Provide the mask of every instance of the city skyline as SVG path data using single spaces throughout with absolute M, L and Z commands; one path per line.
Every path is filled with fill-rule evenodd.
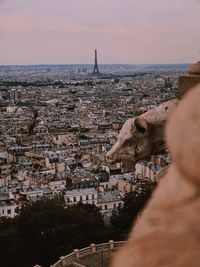
M 200 1 L 196 0 L 189 1 L 189 0 L 162 1 L 162 4 L 157 0 L 150 1 L 146 0 L 136 1 L 127 0 L 123 1 L 119 0 L 85 0 L 67 1 L 61 0 L 57 1 L 21 0 L 16 0 L 14 4 L 11 0 L 0 1 L 0 31 L 1 41 L 0 45 L 1 57 L 0 65 L 19 64 L 93 64 L 94 60 L 94 49 L 98 50 L 98 64 L 148 64 L 189 63 L 198 60 L 200 46 L 199 19 Z

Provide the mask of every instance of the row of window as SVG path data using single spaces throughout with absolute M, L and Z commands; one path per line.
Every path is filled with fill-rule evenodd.
M 53 186 L 51 186 L 55 189 L 61 189 L 66 186 L 62 184 L 63 185 Z
M 2 213 L 3 215 L 7 215 L 11 214 L 11 209 L 4 210 L 3 208 Z M 6 210 L 7 212 L 8 213 L 5 212 Z
M 70 201 L 70 198 L 67 198 L 67 201 L 68 203 L 73 202 L 82 202 L 83 200 L 83 196 L 77 197 L 79 196 L 75 196 L 74 198 L 73 196 L 73 201 Z M 89 199 L 89 195 L 86 195 L 86 196 L 85 200 L 88 201 Z M 93 193 L 92 195 L 92 200 L 96 199 L 95 198 L 95 196 Z
M 109 189 L 109 185 L 107 184 L 101 186 L 105 189 Z
M 118 207 L 121 207 L 122 203 L 117 203 L 119 204 L 115 203 L 114 202 L 112 209 L 114 209 Z M 108 208 L 107 204 L 103 205 L 100 205 L 100 209 L 103 210 L 107 210 Z
M 71 204 L 76 203 L 81 203 L 83 201 L 79 201 L 75 202 L 69 200 L 71 199 L 69 199 L 68 198 L 67 203 L 73 203 Z M 91 201 L 86 201 L 85 204 L 91 204 L 95 205 L 95 201 L 92 201 L 92 204 Z

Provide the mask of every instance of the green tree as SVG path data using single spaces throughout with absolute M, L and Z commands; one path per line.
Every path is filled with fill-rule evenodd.
M 5 267 L 8 266 L 8 267 L 15 266 L 31 266 L 29 261 L 24 253 L 25 249 L 25 245 L 21 237 L 20 233 L 15 226 L 12 219 L 1 218 L 0 223 L 0 265 Z
M 79 204 L 66 208 L 62 200 L 58 199 L 49 200 L 46 199 L 39 201 L 23 206 L 18 215 L 13 219 L 5 219 L 0 221 L 0 261 L 3 267 L 17 266 L 22 267 L 30 267 L 39 264 L 45 267 L 57 261 L 60 256 L 65 255 L 77 248 L 82 248 L 91 244 L 107 241 L 108 228 L 105 225 L 98 208 L 93 205 L 86 204 L 88 205 Z
M 132 226 L 135 221 L 144 208 L 152 193 L 156 185 L 156 183 L 152 182 L 147 182 L 149 183 L 144 183 L 138 184 L 134 192 L 127 193 L 125 196 L 124 201 L 124 205 L 113 212 L 111 219 L 112 237 L 116 240 L 122 240 L 127 238 L 128 233 L 129 233 Z

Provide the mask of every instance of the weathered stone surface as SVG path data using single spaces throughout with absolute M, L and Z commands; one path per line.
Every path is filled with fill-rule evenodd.
M 138 160 L 143 159 L 148 156 L 154 153 L 161 151 L 165 149 L 165 145 L 164 130 L 168 116 L 174 110 L 178 103 L 178 100 L 173 100 L 164 103 L 157 107 L 139 116 L 140 117 L 130 119 L 125 122 L 118 136 L 116 144 L 112 148 L 107 154 L 107 161 L 110 163 L 114 163 L 119 162 L 123 163 L 125 171 L 133 171 Z
M 200 267 L 200 255 L 199 251 L 200 241 L 200 185 L 200 166 L 199 162 L 200 154 L 200 107 L 199 103 L 200 95 L 200 84 L 184 98 L 172 115 L 167 126 L 166 134 L 168 146 L 173 157 L 173 163 L 169 168 L 165 176 L 161 180 L 151 200 L 137 222 L 130 236 L 130 240 L 124 248 L 118 252 L 113 261 L 112 267 L 119 267 L 123 266 L 130 267 Z
M 180 103 L 172 117 L 169 122 L 166 130 L 166 134 L 168 142 L 168 146 L 171 152 L 174 162 L 181 172 L 192 180 L 200 185 L 200 166 L 199 162 L 200 158 L 200 85 L 190 91 Z
M 191 66 L 188 71 L 189 74 L 194 75 L 200 75 L 200 61 L 198 61 L 198 62 L 192 65 Z
M 183 76 L 180 76 L 179 79 L 179 95 L 181 99 L 184 95 L 186 93 L 192 89 L 190 88 L 192 88 L 199 83 L 200 83 L 200 74 L 199 76 L 197 75 L 187 75 Z
M 192 65 L 191 66 L 188 71 L 188 75 L 184 75 L 179 77 L 179 95 L 181 99 L 184 95 L 186 93 L 192 88 L 199 83 L 200 83 L 200 61 Z

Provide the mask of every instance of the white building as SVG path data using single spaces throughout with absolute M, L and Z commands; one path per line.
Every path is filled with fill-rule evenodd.
M 156 178 L 157 174 L 162 168 L 161 166 L 156 164 L 152 164 L 151 162 L 139 161 L 140 162 L 136 163 L 135 170 L 135 174 L 137 175 L 141 175 L 142 177 L 146 177 L 152 180 L 152 181 L 156 181 Z
M 43 197 L 44 193 L 43 190 L 37 189 L 32 189 L 34 190 L 25 191 L 21 192 L 21 195 L 26 196 L 26 199 L 30 200 L 39 198 Z
M 17 206 L 15 202 L 14 201 L 11 201 L 7 202 L 0 202 L 0 217 L 5 217 L 14 218 L 16 215 L 16 210 Z
M 109 191 L 101 193 L 98 194 L 97 205 L 101 210 L 101 213 L 110 216 L 112 213 L 113 209 L 115 209 L 123 205 L 123 198 L 124 198 L 123 194 L 116 190 L 114 191 Z
M 70 205 L 80 203 L 78 202 L 82 202 L 84 204 L 92 204 L 96 205 L 97 203 L 97 191 L 93 188 L 87 188 L 83 189 L 77 189 L 69 191 L 66 191 L 65 195 L 64 196 L 65 201 L 66 205 Z
M 56 181 L 53 181 L 49 182 L 49 188 L 52 190 L 61 190 L 66 189 L 66 180 L 60 180 Z

